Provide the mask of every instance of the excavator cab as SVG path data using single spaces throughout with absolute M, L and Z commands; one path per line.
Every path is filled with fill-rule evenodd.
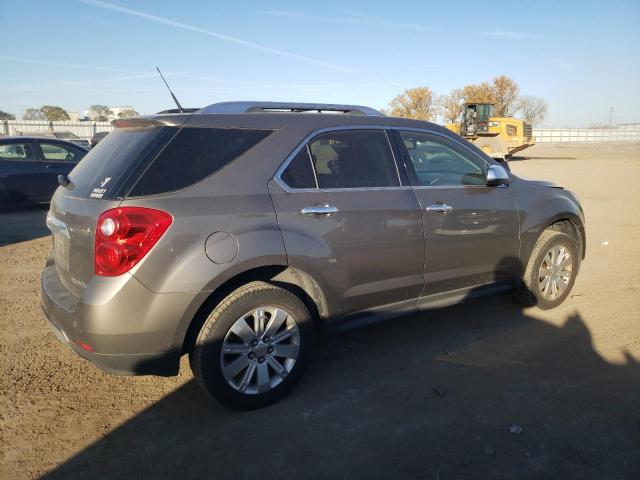
M 495 117 L 495 105 L 486 103 L 468 103 L 464 105 L 464 111 L 462 121 L 463 135 L 474 136 L 478 134 L 487 133 L 489 130 L 489 126 L 490 118 Z

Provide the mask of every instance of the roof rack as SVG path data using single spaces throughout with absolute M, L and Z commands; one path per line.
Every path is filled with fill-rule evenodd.
M 370 107 L 354 105 L 302 103 L 245 101 L 237 102 L 223 102 L 210 105 L 199 110 L 198 113 L 214 113 L 227 114 L 250 113 L 257 113 L 296 112 L 303 113 L 307 112 L 312 113 L 336 113 L 360 115 L 373 116 L 384 116 L 384 114 Z

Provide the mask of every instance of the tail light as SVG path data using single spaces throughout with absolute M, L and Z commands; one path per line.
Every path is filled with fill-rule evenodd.
M 158 241 L 169 227 L 173 219 L 171 215 L 160 210 L 138 207 L 122 207 L 105 211 L 98 219 L 95 240 L 95 254 L 94 258 L 95 274 L 103 276 L 118 276 L 128 271 L 142 259 Z

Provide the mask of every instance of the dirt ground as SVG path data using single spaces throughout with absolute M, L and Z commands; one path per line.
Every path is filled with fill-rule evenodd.
M 522 309 L 506 295 L 365 327 L 323 340 L 308 374 L 289 398 L 267 409 L 245 413 L 229 411 L 207 398 L 194 383 L 185 358 L 178 378 L 116 377 L 104 374 L 60 344 L 47 327 L 39 306 L 38 279 L 50 243 L 43 225 L 46 209 L 0 213 L 0 478 L 307 478 L 445 479 L 516 478 L 640 478 L 640 188 L 640 144 L 607 144 L 599 145 L 535 146 L 510 163 L 513 171 L 524 176 L 550 179 L 578 193 L 587 215 L 587 256 L 570 298 L 560 308 L 545 312 L 536 308 Z M 523 428 L 519 434 L 509 432 L 512 426 Z

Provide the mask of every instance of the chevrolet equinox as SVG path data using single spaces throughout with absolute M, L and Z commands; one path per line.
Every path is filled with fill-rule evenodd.
M 177 375 L 180 356 L 187 352 L 193 374 L 204 390 L 224 405 L 241 409 L 259 408 L 284 397 L 301 378 L 309 359 L 315 330 L 361 318 L 378 318 L 441 306 L 505 289 L 513 289 L 521 302 L 548 310 L 566 300 L 585 255 L 584 214 L 574 194 L 549 182 L 520 179 L 464 139 L 433 123 L 388 117 L 366 106 L 261 102 L 227 102 L 185 112 L 172 110 L 150 116 L 116 120 L 114 129 L 67 176 L 61 175 L 46 221 L 54 239 L 40 282 L 44 312 L 57 336 L 77 353 L 105 371 L 116 374 Z

